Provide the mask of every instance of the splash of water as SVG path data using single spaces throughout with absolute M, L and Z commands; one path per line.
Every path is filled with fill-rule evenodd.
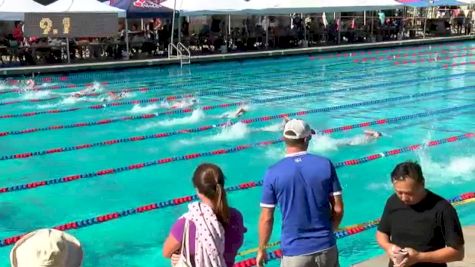
M 58 104 L 41 104 L 36 106 L 38 107 L 36 108 L 41 109 L 46 109 L 53 108 L 58 106 Z
M 282 146 L 276 147 L 278 146 L 273 146 L 266 149 L 265 153 L 265 157 L 270 159 L 277 160 L 282 159 L 285 155 L 285 148 L 281 147 Z
M 424 172 L 424 175 L 429 183 L 438 184 L 455 184 L 467 181 L 475 180 L 475 156 L 456 156 L 442 162 L 435 161 L 426 151 L 422 150 L 417 153 L 420 164 Z
M 85 102 L 89 100 L 85 97 L 68 97 L 66 98 L 65 98 L 57 104 L 60 106 L 65 105 L 72 105 L 79 102 Z
M 337 139 L 334 139 L 327 135 L 316 135 L 311 141 L 308 150 L 312 152 L 334 151 L 338 150 L 339 142 Z
M 47 98 L 51 96 L 52 94 L 53 93 L 49 90 L 44 90 L 46 91 L 29 91 L 21 95 L 20 99 L 24 100 L 39 99 Z
M 237 112 L 241 108 L 246 111 L 244 112 L 248 112 L 254 109 L 249 105 L 243 105 L 238 108 L 238 109 L 231 111 L 227 111 L 217 116 L 214 117 L 217 118 L 226 118 L 233 119 L 238 117 Z
M 150 104 L 148 105 L 143 106 L 141 105 L 134 105 L 132 109 L 127 112 L 134 114 L 138 114 L 149 113 L 159 108 L 160 107 L 156 104 Z
M 136 129 L 137 131 L 141 131 L 162 126 L 173 126 L 177 125 L 190 124 L 198 122 L 205 118 L 205 114 L 204 113 L 201 109 L 198 109 L 193 111 L 193 112 L 190 116 L 186 117 L 180 118 L 169 119 L 161 121 L 157 121 L 148 123 L 141 126 Z
M 250 133 L 250 129 L 249 128 L 246 124 L 239 122 L 231 126 L 223 128 L 219 133 L 213 136 L 209 137 L 208 137 L 204 140 L 211 141 L 222 141 L 237 140 L 245 138 Z
M 278 123 L 280 124 L 275 124 L 260 128 L 259 130 L 261 131 L 268 132 L 281 132 L 283 131 L 283 127 L 282 123 Z

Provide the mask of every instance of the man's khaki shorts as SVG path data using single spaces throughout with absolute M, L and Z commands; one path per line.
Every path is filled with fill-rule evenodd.
M 339 267 L 338 250 L 336 246 L 327 250 L 308 255 L 298 256 L 289 256 L 291 257 L 285 256 L 283 257 L 281 263 L 281 267 Z

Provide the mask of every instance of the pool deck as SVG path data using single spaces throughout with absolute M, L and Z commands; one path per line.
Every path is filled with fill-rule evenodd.
M 406 40 L 385 42 L 353 44 L 320 47 L 302 48 L 279 50 L 275 50 L 252 52 L 232 53 L 195 56 L 191 56 L 191 63 L 210 62 L 247 59 L 273 57 L 292 55 L 313 54 L 357 50 L 377 48 L 381 48 L 396 47 L 456 41 L 475 40 L 475 34 L 468 36 L 438 37 L 423 39 Z M 176 58 L 163 58 L 159 59 L 127 60 L 118 61 L 100 62 L 38 66 L 0 68 L 0 76 L 23 75 L 31 75 L 31 73 L 59 73 L 81 71 L 106 70 L 108 69 L 129 68 L 166 65 L 180 65 L 180 60 Z
M 470 226 L 464 228 L 465 248 L 465 257 L 464 261 L 460 262 L 454 262 L 447 265 L 450 267 L 471 267 L 475 266 L 475 226 Z M 377 257 L 364 262 L 353 265 L 353 267 L 382 267 L 387 266 L 388 262 L 388 258 L 384 255 Z

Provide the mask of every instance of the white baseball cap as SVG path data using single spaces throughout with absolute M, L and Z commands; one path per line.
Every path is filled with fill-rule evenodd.
M 82 263 L 83 253 L 80 243 L 76 238 L 69 234 L 55 229 L 41 229 L 25 235 L 19 240 L 15 244 L 10 254 L 11 267 L 80 267 Z
M 302 139 L 312 135 L 313 134 L 315 134 L 315 132 L 309 125 L 309 124 L 302 120 L 294 119 L 292 119 L 286 123 L 284 129 L 283 136 L 288 139 L 295 139 L 293 140 Z

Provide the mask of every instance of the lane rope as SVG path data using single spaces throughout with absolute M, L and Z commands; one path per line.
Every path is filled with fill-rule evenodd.
M 129 116 L 111 119 L 103 119 L 98 121 L 82 122 L 64 125 L 57 125 L 19 130 L 8 131 L 0 132 L 0 137 L 29 134 L 39 132 L 66 129 L 86 127 L 105 125 L 119 122 L 157 118 L 157 117 L 175 114 L 185 114 L 193 112 L 194 110 L 190 108 L 175 110 L 152 114 L 146 114 L 134 116 Z M 368 101 L 357 103 L 352 103 L 343 105 L 318 109 L 321 112 L 330 111 L 338 109 L 371 105 L 409 99 L 421 98 L 434 95 L 445 94 L 472 89 L 474 90 L 475 86 L 465 86 L 456 88 L 439 90 L 396 97 Z M 286 96 L 258 100 L 254 100 L 253 103 L 259 104 L 306 97 L 326 94 L 330 92 L 340 91 L 351 91 L 351 89 L 339 89 L 331 91 L 324 91 L 313 93 L 302 93 L 298 95 Z M 212 106 L 207 106 L 200 108 L 204 111 L 223 108 L 234 107 L 247 104 L 250 102 L 237 102 L 233 103 L 228 103 Z M 353 88 L 353 90 L 360 90 L 362 87 L 358 89 Z M 70 109 L 70 112 L 75 111 L 75 109 Z
M 104 104 L 105 103 L 93 105 L 86 107 L 80 107 L 76 110 L 91 109 L 96 110 L 127 105 L 132 105 L 156 103 L 164 101 L 171 101 L 185 98 L 189 98 L 194 96 L 198 97 L 209 96 L 221 96 L 233 93 L 252 91 L 279 87 L 312 84 L 316 82 L 324 82 L 329 80 L 321 78 L 319 79 L 308 79 L 301 81 L 290 83 L 275 84 L 266 86 L 256 87 L 251 86 L 239 88 L 214 91 L 215 90 L 203 90 L 193 94 L 175 95 L 160 97 L 156 97 L 148 99 L 135 100 L 115 102 Z M 406 81 L 407 82 L 413 82 L 417 84 L 423 82 L 444 79 L 451 79 L 455 77 L 463 76 L 473 74 L 473 72 L 468 73 L 462 73 L 444 76 L 444 77 L 437 76 L 433 77 L 428 77 L 422 81 L 420 77 Z M 24 117 L 28 117 L 46 114 L 51 114 L 50 110 L 45 110 L 43 111 L 33 111 L 17 114 L 8 114 L 0 115 L 0 119 Z M 139 92 L 146 92 L 148 91 L 163 88 L 138 88 L 134 89 L 129 89 L 123 90 L 124 93 Z M 399 70 L 397 71 L 384 73 L 384 76 L 393 76 L 396 74 L 407 74 L 408 70 Z M 355 75 L 349 78 L 356 79 L 367 78 L 368 75 Z M 372 86 L 381 86 L 394 85 L 394 82 L 387 82 L 380 84 L 375 84 Z M 54 109 L 58 112 L 53 113 L 62 113 L 62 109 Z M 70 112 L 70 109 L 64 109 L 64 112 Z M 371 85 L 368 85 L 363 88 L 371 88 Z M 439 66 L 434 68 L 439 69 Z M 344 90 L 345 88 L 339 89 Z
M 180 205 L 194 201 L 199 199 L 197 195 L 191 195 L 183 197 L 176 198 L 169 200 L 145 205 L 121 211 L 98 216 L 88 219 L 78 220 L 53 227 L 56 229 L 63 231 L 88 227 L 97 224 L 99 224 L 118 219 L 132 215 L 148 212 L 154 210 Z M 357 165 L 380 159 L 397 155 L 401 153 L 418 150 L 424 148 L 429 148 L 444 144 L 463 140 L 475 137 L 475 133 L 467 133 L 463 135 L 456 136 L 435 140 L 433 140 L 423 144 L 416 144 L 401 148 L 383 152 L 356 159 L 348 160 L 341 162 L 335 164 L 335 168 L 339 168 Z M 246 190 L 262 186 L 263 182 L 261 179 L 260 181 L 256 181 L 244 183 L 226 188 L 226 192 L 232 192 Z M 24 234 L 3 239 L 0 242 L 0 247 L 12 245 L 21 238 Z M 135 169 L 145 167 L 136 164 L 132 169 Z M 466 198 L 470 198 L 474 197 L 473 192 L 472 195 L 465 196 Z M 110 174 L 112 172 L 103 172 L 103 175 Z M 77 177 L 76 179 L 93 177 L 89 176 L 87 177 Z M 57 180 L 53 183 L 61 183 L 61 180 Z M 22 190 L 22 186 L 18 186 L 18 190 Z M 199 155 L 193 153 L 194 157 Z M 40 184 L 36 184 L 36 186 L 43 186 Z M 216 150 L 221 152 L 225 150 Z M 214 155 L 222 154 L 220 152 Z M 94 176 L 98 173 L 92 173 Z M 125 170 L 128 168 L 123 168 L 121 169 Z
M 429 63 L 433 62 L 449 60 L 457 58 L 465 57 L 466 58 L 475 56 L 475 54 L 466 54 L 462 55 L 448 56 L 444 57 L 440 56 L 433 58 L 425 59 L 413 60 L 395 61 L 394 63 L 395 65 L 404 64 L 411 64 L 424 63 L 428 62 Z M 447 65 L 446 63 L 444 66 Z
M 376 228 L 380 221 L 380 219 L 378 219 L 365 223 L 359 224 L 354 226 L 346 227 L 334 233 L 337 240 L 350 236 L 358 234 L 371 229 Z M 475 202 L 475 192 L 470 192 L 446 200 L 454 206 L 459 206 L 464 205 Z M 255 258 L 252 258 L 237 262 L 232 267 L 250 267 L 258 265 Z M 277 260 L 282 257 L 282 251 L 279 249 L 274 251 L 267 253 L 267 257 L 268 261 Z M 258 249 L 254 248 L 242 252 L 237 255 L 242 256 L 251 254 L 256 253 Z M 273 242 L 266 247 L 268 248 L 275 247 L 281 244 L 278 242 Z
M 461 42 L 457 42 L 449 44 L 434 44 L 418 46 L 407 47 L 389 48 L 380 49 L 365 51 L 356 51 L 344 53 L 333 53 L 316 57 L 319 58 L 317 59 L 346 57 L 354 55 L 369 55 L 381 53 L 389 53 L 401 51 L 418 50 L 422 50 L 426 49 L 431 50 L 435 48 L 460 47 L 465 45 L 467 43 Z M 35 79 L 35 81 L 51 82 L 56 81 L 66 81 L 75 79 L 93 78 L 99 76 L 94 73 L 69 73 L 68 75 L 54 76 L 48 76 Z M 116 77 L 118 76 L 117 72 L 111 71 L 102 71 L 100 76 L 105 77 L 111 76 Z M 131 73 L 143 75 L 143 70 L 139 71 L 131 71 Z M 223 71 L 223 73 L 236 74 L 236 72 Z M 156 70 L 151 70 L 146 73 L 156 73 Z M 10 80 L 10 82 L 20 82 L 20 80 Z M 261 66 L 256 66 L 257 69 Z
M 178 135 L 196 133 L 210 130 L 215 128 L 228 127 L 237 123 L 237 122 L 225 123 L 202 126 L 195 128 L 177 130 L 173 131 L 140 136 L 127 137 L 119 139 L 114 139 L 72 146 L 53 148 L 40 151 L 19 153 L 8 155 L 0 156 L 0 161 L 18 159 L 25 159 L 33 157 L 80 150 L 89 149 L 102 146 L 110 146 L 123 143 L 144 141 L 144 140 L 165 138 Z M 415 114 L 401 116 L 383 119 L 379 119 L 374 121 L 350 125 L 325 130 L 321 133 L 326 134 L 345 131 L 353 129 L 367 127 L 377 125 L 387 124 L 427 117 L 442 114 L 468 109 L 474 108 L 475 104 L 469 104 L 467 105 L 459 106 L 437 110 L 428 111 Z M 321 108 L 317 109 L 265 116 L 251 119 L 246 119 L 239 121 L 240 123 L 249 124 L 260 122 L 264 122 L 287 117 L 296 117 L 321 112 Z
M 452 52 L 469 51 L 475 50 L 475 47 L 473 48 L 450 49 L 447 50 L 443 49 L 443 50 L 427 52 L 420 52 L 411 54 L 407 53 L 403 54 L 399 54 L 384 56 L 374 57 L 370 57 L 359 59 L 355 59 L 353 62 L 355 63 L 373 61 L 378 61 L 393 60 L 401 58 L 415 57 L 419 56 L 434 55 L 439 53 L 442 54 L 447 54 Z
M 183 86 L 192 81 L 197 86 L 197 81 L 201 84 L 207 84 L 216 80 L 215 76 L 212 80 L 202 76 L 198 76 L 196 77 L 192 77 L 188 80 L 184 80 L 179 84 L 171 84 L 160 82 L 153 82 L 151 83 L 160 87 L 167 86 L 176 87 Z M 84 86 L 92 86 L 94 83 L 85 83 L 83 84 L 79 84 L 55 85 L 47 87 L 37 87 L 32 89 L 32 91 L 50 90 L 69 89 L 76 88 Z M 139 79 L 135 81 L 131 81 L 128 79 L 129 82 L 136 83 L 144 83 L 148 81 L 154 81 L 157 79 L 153 78 L 144 81 L 143 78 L 139 78 Z M 0 91 L 0 94 L 16 92 L 23 91 L 19 88 L 15 88 L 17 89 L 12 89 Z M 124 81 L 110 81 L 108 82 L 101 82 L 100 85 L 115 84 L 120 84 Z M 270 72 L 268 71 L 260 73 L 258 72 L 253 72 L 248 75 L 254 76 L 257 74 L 267 74 Z M 66 81 L 68 76 L 65 76 L 59 80 L 62 81 Z M 351 56 L 351 52 L 343 55 L 345 57 Z M 301 66 L 296 69 L 295 73 L 298 73 L 299 70 L 301 70 Z M 430 50 L 428 51 L 434 51 L 429 53 L 436 53 L 438 50 Z M 119 92 L 128 89 L 120 89 L 115 92 Z M 52 82 L 48 79 L 43 82 Z M 357 57 L 357 52 L 352 58 Z M 280 77 L 281 75 L 280 73 L 275 77 Z M 401 56 L 399 55 L 394 55 L 390 57 Z M 459 50 L 462 51 L 468 48 L 466 48 Z M 288 69 L 284 72 L 288 73 Z M 445 50 L 442 48 L 441 52 Z M 219 79 L 221 83 L 222 79 Z M 457 51 L 456 49 L 452 51 Z M 181 78 L 180 76 L 176 78 Z M 140 74 L 143 75 L 143 73 Z

